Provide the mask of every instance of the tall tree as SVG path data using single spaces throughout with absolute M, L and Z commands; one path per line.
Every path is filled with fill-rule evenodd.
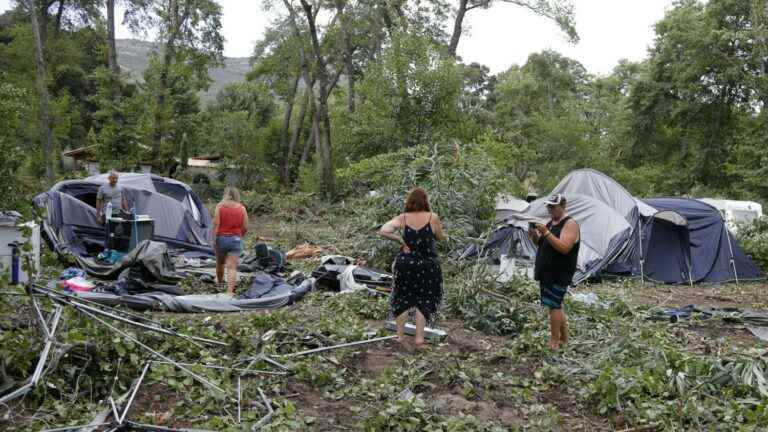
M 117 60 L 117 55 L 115 35 L 115 0 L 106 0 L 107 18 L 107 41 L 108 63 L 109 67 L 116 79 L 120 75 L 120 69 Z
M 177 62 L 182 61 L 192 66 L 202 89 L 206 87 L 209 81 L 207 68 L 222 61 L 223 41 L 221 34 L 221 6 L 213 0 L 155 0 L 154 7 L 155 13 L 161 20 L 160 33 L 163 43 L 163 51 L 156 91 L 155 110 L 152 139 L 152 155 L 155 159 L 160 155 L 161 146 L 165 137 L 164 118 L 167 108 L 167 99 L 172 67 Z
M 46 177 L 49 182 L 53 181 L 55 177 L 54 154 L 54 138 L 49 104 L 50 99 L 47 82 L 47 71 L 44 53 L 44 41 L 39 20 L 39 5 L 33 0 L 24 0 L 24 5 L 28 9 L 30 16 L 31 27 L 35 44 L 35 60 L 37 75 L 37 87 L 40 99 L 40 129 L 43 135 L 43 139 L 42 154 L 45 165 Z
M 342 33 L 343 47 L 343 57 L 346 70 L 348 111 L 352 114 L 355 110 L 355 73 L 353 59 L 354 47 L 352 41 L 352 6 L 345 0 L 335 0 L 335 5 L 341 24 L 340 28 Z
M 327 62 L 321 48 L 316 21 L 316 16 L 311 5 L 305 0 L 300 0 L 304 11 L 311 39 L 313 54 L 315 58 L 315 74 L 318 84 L 318 104 L 315 110 L 318 117 L 319 128 L 318 153 L 320 157 L 322 190 L 326 197 L 330 197 L 335 191 L 335 173 L 333 167 L 331 136 L 331 124 L 328 109 L 328 97 L 331 87 L 327 67 Z
M 535 14 L 549 19 L 555 22 L 569 37 L 572 42 L 577 42 L 579 38 L 575 27 L 575 23 L 572 0 L 458 0 L 458 5 L 454 19 L 453 31 L 450 38 L 448 50 L 451 57 L 456 57 L 457 50 L 460 38 L 463 32 L 463 25 L 467 12 L 473 9 L 480 8 L 489 8 L 493 6 L 494 2 L 508 3 L 526 9 Z

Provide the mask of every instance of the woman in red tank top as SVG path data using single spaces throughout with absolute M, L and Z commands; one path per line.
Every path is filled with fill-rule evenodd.
M 222 201 L 216 207 L 213 220 L 212 244 L 216 257 L 216 269 L 217 281 L 221 286 L 224 282 L 224 268 L 225 264 L 228 271 L 227 284 L 227 293 L 234 297 L 237 278 L 237 269 L 242 248 L 242 237 L 246 234 L 248 226 L 248 216 L 245 207 L 241 204 L 239 191 L 235 187 L 229 186 L 225 189 Z

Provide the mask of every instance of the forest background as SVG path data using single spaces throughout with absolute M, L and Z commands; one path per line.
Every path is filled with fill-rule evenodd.
M 60 178 L 77 176 L 63 169 L 61 151 L 93 145 L 102 168 L 133 170 L 149 162 L 156 173 L 183 176 L 188 156 L 217 155 L 225 158 L 220 180 L 233 179 L 244 189 L 270 195 L 305 192 L 331 201 L 379 187 L 403 161 L 449 153 L 462 160 L 461 170 L 483 174 L 475 180 L 496 189 L 520 194 L 532 186 L 544 193 L 570 170 L 587 166 L 609 174 L 638 196 L 678 195 L 711 196 L 764 201 L 768 196 L 765 179 L 768 115 L 763 109 L 768 99 L 768 19 L 765 0 L 676 1 L 655 26 L 655 36 L 646 61 L 620 61 L 608 76 L 593 76 L 577 61 L 550 50 L 531 54 L 526 62 L 494 75 L 483 64 L 464 64 L 456 53 L 472 10 L 510 3 L 524 13 L 548 18 L 574 43 L 578 41 L 573 5 L 568 0 L 473 0 L 267 1 L 263 7 L 275 17 L 254 48 L 246 81 L 229 84 L 206 102 L 200 96 L 211 84 L 209 69 L 223 64 L 222 7 L 214 0 L 116 0 L 126 16 L 115 17 L 115 0 L 19 0 L 0 20 L 0 208 L 28 208 L 29 198 Z M 120 70 L 114 21 L 125 22 L 135 33 L 157 35 L 148 66 L 139 79 Z M 402 189 L 419 179 L 403 174 Z

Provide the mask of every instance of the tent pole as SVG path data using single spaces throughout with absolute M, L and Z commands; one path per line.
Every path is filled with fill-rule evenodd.
M 640 262 L 641 281 L 644 285 L 644 262 L 643 239 L 643 234 L 642 223 L 641 219 L 638 219 L 639 235 L 638 239 L 639 239 Z
M 730 234 L 727 229 L 725 223 L 724 219 L 723 222 L 723 228 L 722 228 L 725 233 L 728 243 L 730 255 L 730 260 L 733 270 L 736 283 L 739 285 L 739 281 L 737 271 L 735 264 L 735 260 L 733 252 L 733 250 L 730 238 Z

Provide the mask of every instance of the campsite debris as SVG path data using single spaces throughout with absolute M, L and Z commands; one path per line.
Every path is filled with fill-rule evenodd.
M 747 329 L 756 337 L 763 341 L 768 342 L 768 327 L 747 326 Z
M 180 429 L 170 428 L 162 426 L 145 424 L 129 421 L 125 423 L 133 430 L 141 430 L 155 432 L 214 432 L 209 430 L 197 429 Z
M 447 335 L 446 331 L 434 328 L 425 327 L 424 332 L 425 338 L 434 341 L 438 341 L 444 339 Z M 405 334 L 412 336 L 415 335 L 416 328 L 414 324 L 410 323 L 406 323 L 405 328 Z M 396 331 L 396 323 L 393 321 L 387 321 L 385 325 L 385 329 L 392 331 Z
M 317 256 L 322 253 L 322 248 L 308 244 L 309 243 L 304 243 L 300 245 L 295 247 L 286 253 L 286 258 L 289 260 L 297 260 L 304 259 Z
M 91 424 L 74 426 L 70 426 L 51 429 L 45 429 L 40 432 L 56 432 L 75 431 L 84 430 L 89 427 L 93 428 L 110 425 L 112 423 L 98 423 L 96 424 Z
M 396 399 L 399 400 L 404 401 L 408 401 L 408 402 L 412 401 L 415 397 L 416 396 L 410 389 L 406 388 L 401 392 L 398 395 Z
M 261 388 L 257 388 L 258 391 L 263 401 L 264 405 L 268 411 L 268 413 L 256 423 L 252 429 L 253 432 L 260 429 L 264 426 L 270 422 L 274 414 L 274 410 L 271 406 L 271 402 L 264 393 Z
M 189 363 L 178 362 L 174 363 L 166 361 L 162 361 L 154 360 L 153 363 L 162 364 L 176 364 L 186 366 L 197 366 L 210 369 L 229 370 L 240 372 L 242 375 L 251 374 L 281 375 L 285 375 L 288 373 L 282 372 L 269 371 L 246 368 L 238 368 L 207 364 Z
M 241 402 L 242 398 L 241 383 L 241 375 L 238 375 L 237 378 L 237 423 L 240 424 L 241 422 Z
M 132 404 L 136 394 L 152 362 L 148 362 L 145 366 L 141 375 L 136 383 L 134 387 L 130 397 L 125 407 L 121 416 L 119 417 L 118 424 L 122 424 Z
M 148 346 L 129 334 L 113 326 L 92 313 L 76 307 L 76 310 L 90 317 L 110 329 L 114 332 L 131 341 L 160 358 L 171 363 L 172 364 L 183 371 L 202 384 L 212 389 L 217 391 L 226 397 L 229 397 L 224 390 L 209 381 L 157 351 Z
M 52 346 L 54 342 L 54 338 L 63 310 L 62 306 L 57 306 L 53 313 L 49 329 L 44 319 L 40 314 L 41 325 L 45 331 L 46 338 L 46 342 L 34 371 L 27 384 L 16 390 L 4 396 L 0 397 L 0 405 L 13 400 L 26 394 L 39 384 L 41 378 L 44 372 L 44 367 L 46 363 Z M 34 301 L 34 297 L 30 298 Z
M 121 424 L 123 422 L 119 422 L 120 416 L 117 409 L 116 405 L 112 397 L 110 395 L 109 399 L 108 399 L 112 410 L 113 416 L 113 417 L 117 422 L 118 420 L 118 424 Z
M 224 342 L 182 334 L 164 327 L 136 322 L 116 314 L 105 311 L 97 307 L 92 307 L 86 304 L 80 302 L 78 297 L 67 296 L 39 286 L 35 286 L 35 290 L 43 294 L 48 295 L 53 301 L 63 305 L 68 305 L 101 315 L 110 318 L 132 325 L 167 335 L 174 336 L 186 339 L 199 346 L 195 341 L 201 342 L 213 345 L 228 346 Z
M 586 304 L 592 306 L 598 306 L 604 308 L 608 308 L 610 305 L 610 303 L 605 301 L 601 301 L 596 293 L 591 292 L 589 293 L 573 293 L 570 298 L 574 301 Z
M 288 358 L 306 355 L 331 350 L 359 345 L 393 339 L 397 337 L 396 335 L 387 336 L 364 340 L 336 345 L 332 346 L 322 347 L 304 351 L 288 354 L 282 356 Z

